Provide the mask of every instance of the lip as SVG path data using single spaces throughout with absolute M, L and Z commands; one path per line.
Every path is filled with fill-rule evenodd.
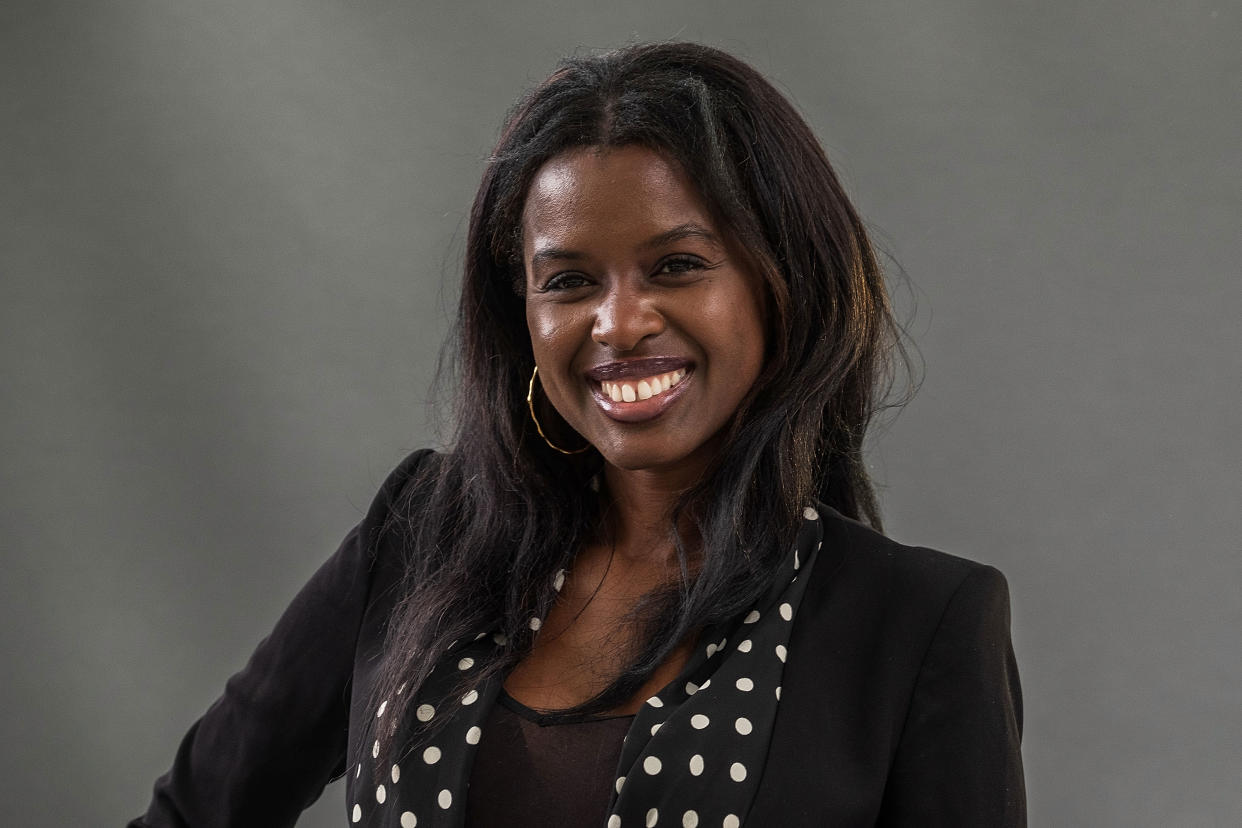
M 686 389 L 694 380 L 694 373 L 691 363 L 685 360 L 676 360 L 676 364 L 671 370 L 683 368 L 687 373 L 677 385 L 646 400 L 639 400 L 632 402 L 615 402 L 603 390 L 599 380 L 590 383 L 593 398 L 604 414 L 615 421 L 627 423 L 639 423 L 652 420 L 660 416 L 682 396 Z M 667 371 L 658 371 L 646 373 L 654 362 L 650 362 L 636 373 L 628 372 L 622 375 L 615 375 L 615 379 L 623 379 L 649 376 Z M 606 377 L 611 381 L 614 377 Z
M 692 366 L 692 362 L 686 358 L 670 356 L 659 356 L 602 363 L 587 370 L 586 375 L 597 382 L 642 378 L 667 373 L 681 369 L 689 370 Z

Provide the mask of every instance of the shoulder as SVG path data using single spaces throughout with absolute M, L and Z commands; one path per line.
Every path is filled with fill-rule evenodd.
M 424 448 L 411 452 L 388 474 L 374 497 L 360 526 L 360 532 L 367 546 L 373 550 L 387 534 L 416 508 L 415 501 L 419 493 L 426 490 L 426 484 L 433 482 L 443 459 L 442 455 L 431 449 Z
M 902 606 L 906 611 L 923 608 L 929 611 L 945 608 L 951 601 L 976 594 L 1007 598 L 1008 588 L 1004 575 L 994 567 L 952 554 L 925 547 L 902 544 L 855 520 L 846 517 L 827 506 L 820 506 L 823 541 L 812 578 L 812 590 L 819 592 L 825 589 L 863 589 L 885 603 Z
M 825 506 L 819 509 L 822 522 L 822 541 L 799 616 L 807 623 L 809 639 L 862 649 L 915 669 L 935 639 L 1008 642 L 1010 617 L 1008 584 L 997 568 L 937 550 L 902 544 Z
M 387 475 L 372 499 L 364 517 L 351 533 L 354 537 L 354 564 L 370 581 L 372 599 L 387 592 L 403 579 L 409 547 L 409 534 L 414 517 L 425 502 L 424 494 L 435 481 L 443 456 L 431 449 L 419 449 L 408 454 Z
M 865 699 L 871 714 L 887 720 L 896 736 L 919 686 L 927 699 L 970 698 L 1003 699 L 1013 718 L 1004 724 L 1020 734 L 1021 698 L 1011 643 L 1009 592 L 1005 577 L 996 568 L 932 549 L 901 544 L 830 509 L 822 507 L 822 541 L 791 636 L 789 673 L 790 699 L 801 698 L 804 710 L 828 697 L 853 710 Z
M 819 783 L 825 766 L 841 770 L 857 781 L 852 802 L 874 810 L 887 797 L 886 814 L 895 813 L 902 802 L 916 802 L 908 780 L 924 779 L 928 795 L 924 818 L 901 811 L 903 819 L 881 820 L 881 824 L 1010 825 L 1005 819 L 939 818 L 936 800 L 967 802 L 971 796 L 962 789 L 980 768 L 1004 770 L 1005 780 L 980 783 L 989 790 L 1021 790 L 1020 759 L 1016 758 L 1021 729 L 1021 697 L 1009 635 L 1008 591 L 1004 576 L 993 567 L 929 548 L 901 544 L 862 524 L 821 505 L 821 540 L 791 635 L 782 683 L 781 712 L 772 746 L 782 775 L 812 787 Z M 897 763 L 909 772 L 896 783 L 893 769 Z M 967 754 L 976 765 L 966 769 L 957 753 Z M 890 793 L 900 787 L 900 802 Z M 875 822 L 875 810 L 864 821 Z
M 875 766 L 886 769 L 879 825 L 1025 825 L 1024 785 L 1020 750 L 1023 716 L 1022 692 L 1010 635 L 1009 589 L 1004 575 L 994 567 L 932 549 L 902 544 L 825 508 L 821 557 L 816 561 L 806 595 L 812 603 L 800 641 L 811 662 L 798 675 L 802 710 L 815 703 L 847 709 L 869 724 L 863 739 L 879 745 Z

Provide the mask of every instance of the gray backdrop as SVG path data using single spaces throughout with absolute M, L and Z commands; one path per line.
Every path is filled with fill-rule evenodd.
M 451 308 L 468 204 L 505 107 L 567 52 L 673 37 L 707 41 L 750 59 L 797 102 L 821 137 L 880 241 L 910 277 L 896 292 L 926 366 L 922 391 L 873 443 L 891 535 L 992 563 L 1009 575 L 1027 708 L 1025 752 L 1034 825 L 1228 825 L 1242 818 L 1240 439 L 1242 202 L 1242 10 L 1238 2 L 846 3 L 478 3 L 377 0 L 116 0 L 94 3 L 5 0 L 0 7 L 0 359 L 3 709 L 1 802 L 21 826 L 114 825 L 141 811 L 184 730 L 211 701 L 296 590 L 361 514 L 384 474 L 409 449 L 433 443 L 428 385 Z M 343 825 L 343 792 L 334 785 L 300 824 Z

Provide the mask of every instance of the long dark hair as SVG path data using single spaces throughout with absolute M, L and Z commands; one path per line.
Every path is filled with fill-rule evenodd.
M 684 577 L 641 604 L 640 647 L 624 655 L 625 668 L 604 691 L 575 710 L 584 714 L 613 708 L 629 698 L 690 632 L 736 615 L 765 592 L 779 560 L 791 546 L 804 505 L 815 499 L 879 528 L 877 503 L 862 461 L 863 438 L 879 399 L 891 384 L 890 360 L 898 340 L 877 255 L 814 134 L 788 101 L 754 69 L 722 51 L 696 44 L 665 42 L 567 60 L 511 110 L 472 206 L 455 340 L 450 345 L 457 381 L 455 442 L 451 451 L 424 465 L 389 524 L 408 550 L 403 596 L 391 617 L 376 696 L 390 702 L 385 722 L 406 726 L 413 692 L 397 693 L 403 683 L 417 689 L 452 641 L 497 624 L 508 641 L 483 672 L 506 671 L 528 652 L 534 637 L 528 619 L 544 615 L 554 599 L 553 576 L 600 527 L 601 497 L 588 483 L 603 463 L 595 451 L 569 457 L 550 449 L 531 424 L 524 397 L 534 364 L 522 293 L 521 216 L 529 184 L 544 162 L 571 148 L 643 145 L 678 163 L 696 184 L 722 230 L 749 251 L 765 282 L 768 301 L 765 363 L 708 474 L 681 499 L 670 526 Z M 689 519 L 704 552 L 697 573 L 689 577 L 686 541 L 674 528 Z

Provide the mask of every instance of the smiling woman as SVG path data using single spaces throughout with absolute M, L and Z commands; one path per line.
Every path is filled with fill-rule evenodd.
M 526 279 L 526 315 L 534 359 L 549 400 L 570 426 L 601 454 L 607 471 L 648 469 L 676 475 L 683 486 L 697 481 L 718 452 L 720 436 L 761 372 L 764 356 L 763 297 L 759 277 L 737 249 L 726 244 L 686 174 L 656 152 L 636 144 L 613 149 L 587 148 L 567 152 L 546 163 L 535 176 L 524 209 L 522 232 Z M 624 484 L 610 478 L 610 490 Z
M 992 568 L 886 539 L 862 461 L 862 440 L 885 387 L 896 339 L 882 276 L 865 231 L 812 133 L 790 104 L 753 69 L 725 53 L 695 44 L 659 44 L 567 61 L 515 107 L 489 162 L 472 211 L 454 353 L 460 371 L 455 443 L 447 453 L 415 452 L 390 475 L 365 518 L 309 583 L 218 701 L 191 730 L 140 825 L 290 825 L 330 779 L 345 774 L 351 823 L 380 826 L 701 826 L 1022 825 L 1021 699 L 1010 641 L 1006 581 Z

